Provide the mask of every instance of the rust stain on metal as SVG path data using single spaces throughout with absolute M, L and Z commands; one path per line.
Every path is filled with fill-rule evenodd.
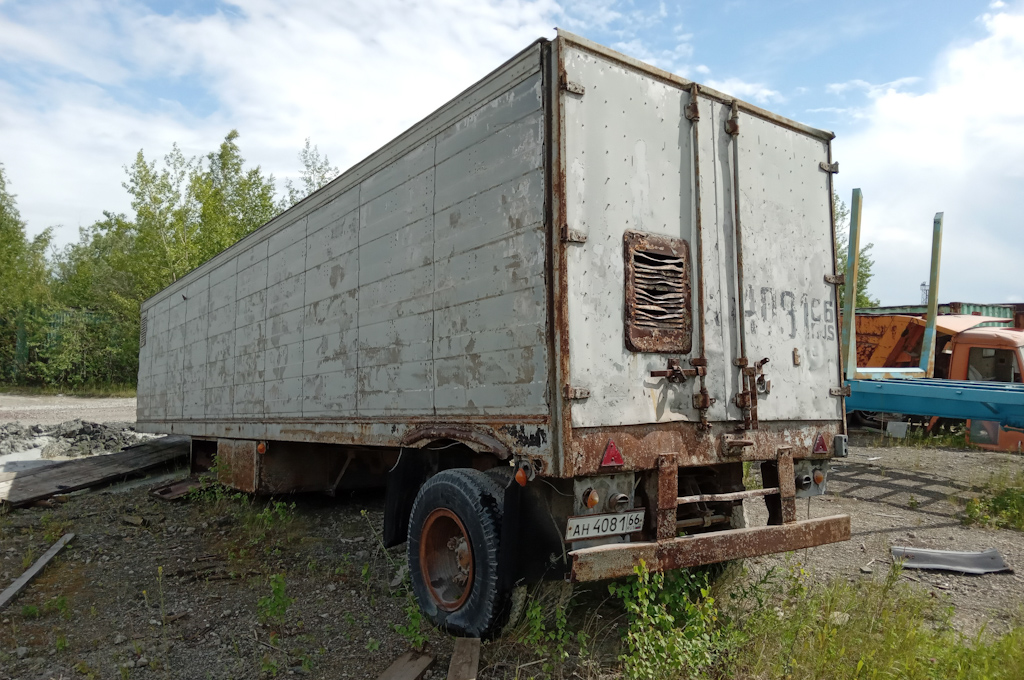
M 667 352 L 690 353 L 692 346 L 691 287 L 689 244 L 684 240 L 626 230 L 624 237 L 625 293 L 625 343 L 630 350 L 636 352 Z
M 558 221 L 567 220 L 566 183 L 566 169 L 564 159 L 565 127 L 565 112 L 560 91 L 550 95 L 552 115 L 549 145 L 551 156 L 552 220 L 549 224 L 549 232 L 552 243 L 551 251 L 553 255 L 552 284 L 554 326 L 552 330 L 557 346 L 557 373 L 554 385 L 567 384 L 570 378 L 570 359 L 568 294 L 567 249 L 574 246 L 562 242 L 558 248 L 554 244 L 554 226 Z M 568 451 L 572 436 L 571 401 L 556 390 L 552 390 L 552 398 L 560 415 L 558 426 L 558 444 L 562 451 Z M 564 41 L 560 39 L 556 41 L 558 73 L 558 79 L 567 78 L 565 68 Z M 572 476 L 563 458 L 558 472 L 562 476 Z
M 218 481 L 233 488 L 247 492 L 255 492 L 257 488 L 257 442 L 249 440 L 225 439 L 219 439 L 217 445 L 218 473 Z
M 673 538 L 676 534 L 676 508 L 677 510 L 679 454 L 661 454 L 658 459 L 658 488 L 656 530 L 658 539 Z
M 624 577 L 633 573 L 633 568 L 642 558 L 651 571 L 663 571 L 789 551 L 848 540 L 850 536 L 850 518 L 845 514 L 779 525 L 713 532 L 655 542 L 641 542 L 600 546 L 572 551 L 572 580 L 577 581 L 589 581 Z
M 780 447 L 777 460 L 778 470 L 778 481 L 781 500 L 782 522 L 788 524 L 796 521 L 795 492 L 796 494 L 795 479 L 792 448 L 788 447 Z
M 830 450 L 833 436 L 841 433 L 841 422 L 803 423 L 773 422 L 763 424 L 759 429 L 742 432 L 742 441 L 752 442 L 738 447 L 742 450 L 734 456 L 726 454 L 725 440 L 736 441 L 736 431 L 730 423 L 712 423 L 710 429 L 702 429 L 699 423 L 681 422 L 669 424 L 654 424 L 596 428 L 576 428 L 571 434 L 570 463 L 562 476 L 595 474 L 599 472 L 605 445 L 609 439 L 615 439 L 626 459 L 622 471 L 637 471 L 657 468 L 659 455 L 666 453 L 680 453 L 679 465 L 683 467 L 710 465 L 726 462 L 749 461 L 775 461 L 779 447 L 790 446 L 793 458 L 822 458 L 812 453 L 814 439 L 819 433 L 823 435 Z
M 503 459 L 509 459 L 512 454 L 508 447 L 490 434 L 479 430 L 453 425 L 429 425 L 415 428 L 408 431 L 401 439 L 401 446 L 410 446 L 420 442 L 441 439 L 453 439 L 460 442 L 476 444 L 474 450 L 482 450 L 493 454 Z

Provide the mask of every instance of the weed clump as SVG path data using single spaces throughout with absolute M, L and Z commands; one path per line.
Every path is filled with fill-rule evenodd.
M 287 596 L 285 592 L 286 588 L 285 577 L 283 573 L 270 575 L 269 581 L 272 593 L 268 596 L 259 598 L 257 602 L 257 612 L 261 622 L 283 625 L 285 621 L 288 607 L 292 604 L 293 600 Z
M 968 500 L 964 509 L 964 521 L 968 524 L 989 524 L 1000 527 L 1024 530 L 1024 472 L 1018 472 L 1013 478 L 995 480 L 986 486 L 981 497 Z

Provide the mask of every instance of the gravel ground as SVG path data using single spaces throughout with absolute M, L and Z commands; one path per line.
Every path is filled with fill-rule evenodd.
M 67 421 L 77 419 L 100 423 L 115 422 L 135 423 L 136 419 L 136 398 L 89 398 L 58 395 L 54 396 L 31 396 L 0 394 L 0 423 L 5 423 L 19 421 L 24 424 L 54 425 Z
M 1024 613 L 1024 532 L 963 525 L 958 515 L 963 501 L 976 496 L 971 487 L 1024 469 L 1024 457 L 1014 454 L 934 448 L 876 447 L 877 435 L 854 435 L 850 441 L 868 446 L 852 446 L 847 460 L 836 460 L 828 482 L 829 495 L 811 500 L 810 517 L 850 514 L 853 534 L 850 541 L 803 551 L 792 556 L 820 580 L 842 575 L 852 580 L 883 575 L 892 563 L 890 548 L 896 546 L 962 551 L 979 551 L 994 547 L 999 550 L 1007 564 L 1021 573 L 1003 573 L 975 576 L 936 571 L 904 570 L 902 579 L 919 582 L 937 597 L 947 597 L 955 608 L 954 623 L 965 633 L 976 634 L 984 625 L 991 633 L 1005 633 L 1013 618 Z M 763 523 L 767 516 L 762 503 L 745 502 L 748 521 L 751 525 Z M 782 566 L 786 558 L 775 556 L 750 561 L 763 567 Z M 805 501 L 798 501 L 798 518 L 806 518 L 808 507 Z
M 259 515 L 268 501 L 204 500 L 165 502 L 148 496 L 148 484 L 72 495 L 52 509 L 28 508 L 0 517 L 0 584 L 9 583 L 61 533 L 71 530 L 78 535 L 69 547 L 0 617 L 0 678 L 260 678 L 292 674 L 320 678 L 376 678 L 409 644 L 396 627 L 409 624 L 402 576 L 403 548 L 386 551 L 377 542 L 384 508 L 383 492 L 361 492 L 332 498 L 310 495 L 295 497 L 295 509 Z M 969 497 L 968 484 L 985 482 L 989 474 L 1024 468 L 1024 458 L 1013 455 L 951 450 L 852 446 L 850 459 L 838 461 L 829 482 L 832 495 L 811 502 L 811 516 L 847 513 L 854 519 L 852 541 L 748 562 L 755 570 L 798 560 L 816 578 L 877 578 L 888 568 L 890 544 L 972 551 L 996 546 L 1012 566 L 1024 565 L 1024 533 L 963 527 L 956 517 L 958 506 L 950 497 Z M 1002 632 L 1024 603 L 1024 579 L 1012 573 L 970 577 L 938 572 L 905 571 L 903 578 L 916 581 L 956 607 L 956 623 L 964 630 Z M 484 643 L 480 678 L 516 677 L 515 665 L 498 665 L 509 659 L 530 662 L 529 652 L 506 639 Z M 438 658 L 429 678 L 444 678 L 452 648 L 452 639 L 425 626 L 429 649 Z M 271 575 L 284 574 L 285 596 L 292 600 L 280 622 L 260 617 L 271 602 Z M 763 503 L 748 503 L 750 524 L 764 520 Z M 542 667 L 535 664 L 519 673 L 520 678 Z

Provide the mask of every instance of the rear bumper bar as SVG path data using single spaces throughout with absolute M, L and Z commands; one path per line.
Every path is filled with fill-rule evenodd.
M 712 532 L 693 536 L 656 541 L 612 544 L 575 550 L 571 552 L 573 581 L 590 581 L 623 577 L 633 574 L 633 567 L 643 559 L 650 571 L 663 571 L 789 551 L 848 540 L 851 532 L 850 518 L 847 514 L 769 526 Z

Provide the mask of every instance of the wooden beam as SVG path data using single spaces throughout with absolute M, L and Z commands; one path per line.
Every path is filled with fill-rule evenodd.
M 151 440 L 116 453 L 102 454 L 14 473 L 13 477 L 0 481 L 0 501 L 16 507 L 47 498 L 51 496 L 118 480 L 188 455 L 190 438 L 179 435 L 171 435 L 166 437 Z
M 447 680 L 476 680 L 479 666 L 480 648 L 481 643 L 479 638 L 456 638 L 454 650 L 449 667 Z
M 35 576 L 39 574 L 45 567 L 74 537 L 75 533 L 68 533 L 63 536 L 52 546 L 26 571 L 12 584 L 0 594 L 0 611 L 23 590 Z
M 379 676 L 378 680 L 420 680 L 426 671 L 434 661 L 434 657 L 428 654 L 408 651 L 397 659 Z

